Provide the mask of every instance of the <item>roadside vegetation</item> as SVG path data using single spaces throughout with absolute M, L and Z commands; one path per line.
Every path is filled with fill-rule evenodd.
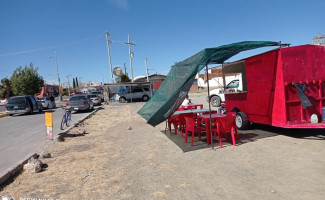
M 12 96 L 19 95 L 34 95 L 41 92 L 41 89 L 44 84 L 44 80 L 43 77 L 38 74 L 38 67 L 34 67 L 32 62 L 31 64 L 30 62 L 29 66 L 25 65 L 25 67 L 19 66 L 21 67 L 16 68 L 9 80 L 7 77 L 1 79 L 0 90 L 0 98 L 3 99 L 7 98 L 7 99 Z

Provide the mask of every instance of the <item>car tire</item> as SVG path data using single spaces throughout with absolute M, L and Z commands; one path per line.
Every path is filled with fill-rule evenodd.
M 28 113 L 31 115 L 32 113 L 33 115 L 33 110 L 31 106 L 30 109 Z
M 215 107 L 219 107 L 221 104 L 221 98 L 218 96 L 214 96 L 212 97 L 211 97 L 210 101 L 212 106 Z
M 44 111 L 42 110 L 42 106 L 40 106 L 39 111 L 40 112 Z
M 149 100 L 149 96 L 145 95 L 142 97 L 142 100 L 146 102 L 147 101 Z
M 125 97 L 120 97 L 119 100 L 120 103 L 126 103 L 127 102 Z
M 246 114 L 242 112 L 237 112 L 236 118 L 235 119 L 236 125 L 239 130 L 244 130 L 248 129 L 248 128 L 250 124 L 250 123 Z
M 13 114 L 8 114 L 9 116 L 13 116 Z

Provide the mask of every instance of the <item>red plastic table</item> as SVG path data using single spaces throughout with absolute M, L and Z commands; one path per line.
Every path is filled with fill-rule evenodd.
M 204 121 L 206 130 L 207 144 L 211 144 L 211 137 L 210 120 L 210 114 L 205 114 L 203 115 L 198 115 L 197 117 L 198 121 L 201 120 L 203 120 Z M 211 117 L 212 121 L 217 118 L 220 117 L 224 117 L 228 115 L 224 114 L 218 113 L 215 113 L 211 114 Z

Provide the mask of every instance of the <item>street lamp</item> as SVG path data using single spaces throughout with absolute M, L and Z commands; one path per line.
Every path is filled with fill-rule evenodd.
M 54 52 L 55 56 L 56 64 L 56 68 L 58 80 L 59 88 L 59 100 L 62 101 L 62 94 L 60 89 L 61 83 L 60 85 L 60 80 L 58 68 L 57 56 L 56 52 Z M 53 56 L 49 56 L 50 60 L 52 57 Z

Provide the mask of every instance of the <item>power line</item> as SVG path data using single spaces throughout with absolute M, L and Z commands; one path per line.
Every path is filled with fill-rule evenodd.
M 79 40 L 71 42 L 59 44 L 51 46 L 44 47 L 33 49 L 32 49 L 21 51 L 12 52 L 8 53 L 4 53 L 0 54 L 0 57 L 4 56 L 8 56 L 24 54 L 31 53 L 39 51 L 51 49 L 61 47 L 68 46 L 81 42 L 88 40 L 89 40 L 93 39 L 98 38 L 103 36 L 94 36 L 96 37 L 92 37 Z

